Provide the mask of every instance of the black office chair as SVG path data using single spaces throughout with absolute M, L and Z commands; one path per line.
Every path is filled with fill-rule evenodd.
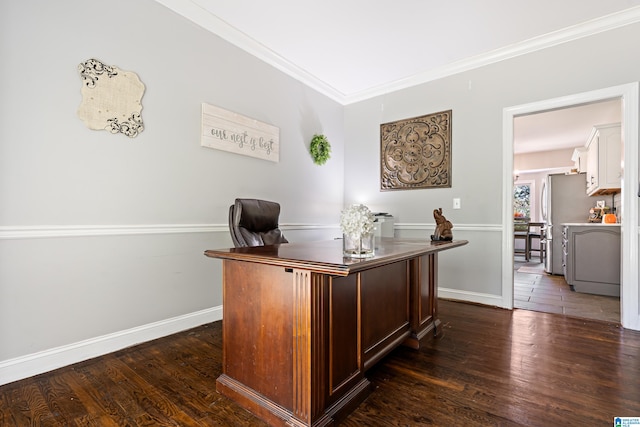
M 229 223 L 230 233 L 235 247 L 245 247 L 262 246 L 288 242 L 279 228 L 278 219 L 279 221 L 280 206 L 278 203 L 269 201 L 254 199 L 236 199 L 234 204 L 229 207 Z

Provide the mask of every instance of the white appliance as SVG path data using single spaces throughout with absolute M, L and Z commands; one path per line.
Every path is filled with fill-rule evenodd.
M 393 216 L 387 213 L 374 213 L 374 237 L 389 237 L 394 238 L 394 220 Z
M 562 254 L 562 223 L 587 223 L 590 209 L 595 206 L 596 199 L 586 195 L 586 178 L 584 173 L 572 174 L 549 174 L 542 191 L 542 213 L 546 226 L 547 251 L 545 263 L 545 272 L 557 275 L 563 275 Z

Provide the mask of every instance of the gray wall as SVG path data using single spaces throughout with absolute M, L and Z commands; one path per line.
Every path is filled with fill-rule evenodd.
M 458 239 L 468 239 L 471 244 L 440 256 L 440 295 L 491 303 L 500 301 L 502 234 L 502 113 L 506 107 L 637 81 L 640 74 L 640 56 L 636 55 L 640 26 L 636 24 L 343 107 L 150 0 L 100 2 L 93 0 L 65 0 L 64 4 L 42 0 L 11 0 L 0 5 L 0 310 L 0 383 L 25 376 L 221 317 L 220 262 L 203 257 L 205 248 L 231 246 L 226 227 L 227 208 L 235 197 L 258 197 L 281 201 L 284 233 L 293 241 L 334 237 L 342 204 L 365 202 L 375 211 L 388 211 L 396 217 L 396 236 L 428 236 L 433 230 L 432 208 L 443 207 Z M 379 124 L 447 109 L 453 109 L 453 186 L 449 189 L 379 192 Z M 138 74 L 147 88 L 142 103 L 146 130 L 135 139 L 87 129 L 75 114 L 80 102 L 80 82 L 76 65 L 92 57 Z M 280 127 L 280 163 L 274 163 L 200 147 L 200 104 L 210 103 Z M 331 160 L 321 168 L 314 165 L 307 153 L 308 141 L 315 132 L 325 132 L 334 147 Z M 451 210 L 454 196 L 462 200 L 461 210 Z
M 42 362 L 24 374 L 125 345 L 219 317 L 221 301 L 221 262 L 203 257 L 204 249 L 232 246 L 226 226 L 228 207 L 236 197 L 256 197 L 279 201 L 282 206 L 281 223 L 290 241 L 334 237 L 343 200 L 343 107 L 288 76 L 150 0 L 125 1 L 67 0 L 62 3 L 43 0 L 10 0 L 0 4 L 0 294 L 0 383 L 11 379 L 17 365 L 26 366 L 27 355 L 36 354 Z M 145 129 L 136 139 L 88 129 L 76 115 L 81 99 L 78 65 L 91 57 L 138 74 L 147 89 L 142 100 Z M 200 118 L 202 101 L 277 126 L 280 130 L 280 163 L 200 147 Z M 319 132 L 327 135 L 333 147 L 333 157 L 322 167 L 313 164 L 307 150 L 312 135 Z M 89 351 L 74 353 L 69 346 L 90 347 Z
M 442 207 L 445 215 L 454 225 L 454 238 L 470 240 L 470 244 L 459 250 L 441 254 L 440 295 L 500 305 L 501 299 L 503 175 L 503 130 L 502 115 L 505 108 L 633 82 L 640 76 L 640 56 L 635 54 L 640 33 L 640 24 L 634 24 L 445 78 L 350 105 L 345 109 L 345 203 L 362 200 L 374 209 L 392 213 L 397 221 L 396 236 L 428 236 L 433 230 L 432 209 Z M 383 192 L 379 190 L 380 124 L 450 109 L 452 113 L 452 188 Z M 461 210 L 452 210 L 452 198 L 461 198 Z M 462 259 L 466 268 L 459 268 Z

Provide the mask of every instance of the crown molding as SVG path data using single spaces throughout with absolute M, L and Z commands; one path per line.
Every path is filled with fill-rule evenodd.
M 635 23 L 640 22 L 640 5 L 626 10 L 608 15 L 602 17 L 517 43 L 440 67 L 420 73 L 410 77 L 346 96 L 343 103 L 349 104 L 432 81 L 516 57 L 548 48 Z
M 192 0 L 155 0 L 159 3 L 236 46 L 342 105 L 346 105 L 439 79 L 526 54 L 638 22 L 640 21 L 640 6 L 634 7 L 514 44 L 463 60 L 459 61 L 402 79 L 351 94 L 345 94 L 284 58 L 212 14 Z
M 256 40 L 250 37 L 216 16 L 192 0 L 156 0 L 157 2 L 214 34 L 281 71 L 293 78 L 339 103 L 343 104 L 346 95 L 337 90 L 268 48 Z

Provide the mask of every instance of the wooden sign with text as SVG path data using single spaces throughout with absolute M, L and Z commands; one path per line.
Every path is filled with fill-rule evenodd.
M 222 150 L 275 162 L 279 162 L 279 128 L 209 104 L 202 103 L 202 124 L 201 145 L 205 147 Z

